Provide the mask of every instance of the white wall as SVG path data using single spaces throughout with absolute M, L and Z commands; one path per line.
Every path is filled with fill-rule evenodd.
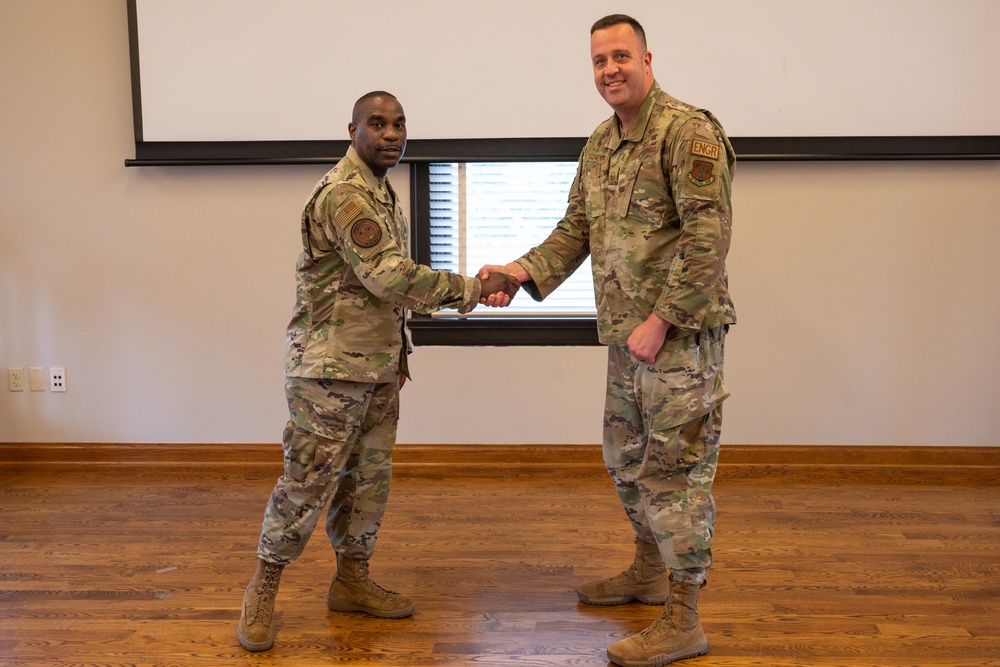
M 66 366 L 68 392 L 10 392 L 0 382 L 0 442 L 277 442 L 285 417 L 282 387 L 282 335 L 291 309 L 300 205 L 325 167 L 124 168 L 123 159 L 133 156 L 128 49 L 124 0 L 0 2 L 0 367 Z M 740 321 L 729 337 L 725 443 L 1000 445 L 1000 353 L 1000 265 L 993 256 L 1000 245 L 1000 162 L 960 162 L 740 164 L 734 194 L 736 217 L 730 273 Z M 599 443 L 605 356 L 602 348 L 422 348 L 410 360 L 417 380 L 404 390 L 400 443 Z M 348 109 L 330 110 L 330 123 L 346 129 Z M 409 190 L 404 172 L 392 175 L 398 191 Z

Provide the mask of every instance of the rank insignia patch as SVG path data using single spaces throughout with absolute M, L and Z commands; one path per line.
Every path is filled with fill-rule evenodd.
M 720 156 L 720 149 L 719 145 L 711 142 L 696 139 L 692 141 L 691 149 L 691 153 L 697 155 L 717 160 Z
M 693 160 L 692 169 L 687 175 L 689 180 L 696 185 L 700 187 L 708 186 L 715 181 L 715 177 L 713 173 L 714 167 L 713 163 L 703 160 Z
M 374 221 L 366 219 L 360 219 L 354 223 L 351 229 L 351 239 L 358 247 L 365 248 L 371 248 L 378 244 L 382 238 L 382 230 Z

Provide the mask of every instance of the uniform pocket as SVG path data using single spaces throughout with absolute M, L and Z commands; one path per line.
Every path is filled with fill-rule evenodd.
M 647 153 L 653 152 L 653 148 L 644 148 L 630 166 L 630 171 L 626 175 L 625 185 L 619 205 L 619 216 L 624 217 L 628 216 L 658 230 L 675 210 L 668 188 L 667 179 L 660 166 L 660 161 Z
M 581 171 L 582 178 L 581 187 L 585 203 L 585 211 L 588 220 L 592 221 L 604 215 L 607 203 L 607 177 L 609 154 L 605 153 L 593 153 L 586 155 L 583 169 Z
M 651 397 L 651 416 L 656 425 L 654 430 L 673 428 L 706 414 L 728 395 L 722 383 L 719 342 L 702 333 L 698 335 L 691 335 L 667 341 L 643 381 L 643 391 Z

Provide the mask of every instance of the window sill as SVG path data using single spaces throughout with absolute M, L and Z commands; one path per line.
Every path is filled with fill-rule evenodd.
M 595 317 L 534 317 L 516 318 L 512 317 L 492 318 L 479 317 L 473 318 L 412 316 L 407 320 L 414 346 L 599 346 Z

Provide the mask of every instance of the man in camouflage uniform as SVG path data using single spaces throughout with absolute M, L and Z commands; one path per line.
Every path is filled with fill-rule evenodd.
M 405 117 L 400 103 L 391 94 L 378 91 L 359 98 L 348 127 L 352 143 L 347 155 L 317 183 L 302 213 L 303 252 L 297 263 L 297 302 L 286 336 L 286 394 L 291 415 L 283 434 L 284 469 L 266 506 L 259 543 L 257 568 L 245 592 L 237 635 L 241 644 L 250 651 L 264 651 L 273 645 L 272 614 L 282 568 L 300 556 L 326 504 L 330 502 L 325 529 L 336 554 L 337 570 L 327 594 L 327 607 L 336 611 L 359 611 L 387 619 L 411 615 L 414 606 L 408 597 L 386 590 L 368 578 L 368 560 L 372 555 L 389 492 L 392 453 L 395 443 L 399 393 L 407 374 L 403 329 L 404 308 L 425 313 L 452 306 L 464 314 L 491 295 L 491 305 L 506 305 L 517 289 L 516 282 L 499 273 L 482 280 L 418 265 L 408 257 L 408 226 L 386 173 L 402 158 L 406 140 Z
M 516 277 L 536 301 L 550 294 L 591 254 L 600 341 L 610 347 L 603 447 L 605 463 L 633 527 L 637 546 L 633 565 L 612 578 L 581 584 L 577 596 L 587 604 L 616 605 L 634 601 L 666 605 L 663 613 L 647 630 L 609 646 L 608 659 L 620 665 L 659 665 L 705 653 L 709 647 L 697 614 L 698 594 L 710 565 L 715 509 L 711 491 L 718 459 L 722 401 L 729 395 L 723 384 L 724 337 L 736 314 L 728 293 L 725 263 L 731 236 L 731 173 L 736 159 L 722 126 L 711 113 L 681 102 L 662 91 L 653 77 L 643 29 L 631 16 L 611 15 L 596 22 L 591 31 L 591 52 L 597 89 L 616 113 L 593 132 L 582 153 L 565 216 L 545 241 L 508 266 L 484 266 L 480 277 L 502 270 Z

